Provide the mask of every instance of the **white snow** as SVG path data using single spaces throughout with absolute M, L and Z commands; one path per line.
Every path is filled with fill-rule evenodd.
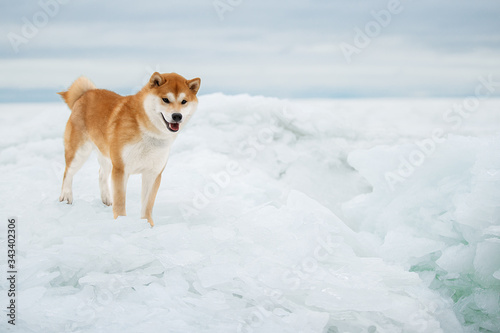
M 114 221 L 111 208 L 102 204 L 99 193 L 97 160 L 94 153 L 74 179 L 73 206 L 58 202 L 64 164 L 63 131 L 69 112 L 64 104 L 0 104 L 0 197 L 2 217 L 17 216 L 18 310 L 16 330 L 20 332 L 386 332 L 498 332 L 500 318 L 500 100 L 481 100 L 479 107 L 461 117 L 460 125 L 444 116 L 458 100 L 280 100 L 271 98 L 214 94 L 200 97 L 199 109 L 173 147 L 154 208 L 155 228 L 140 218 L 140 176 L 130 177 L 127 193 L 127 216 Z M 2 311 L 1 330 L 6 329 L 7 279 L 0 277 Z M 4 253 L 0 265 L 6 273 L 6 220 L 0 227 L 0 242 Z

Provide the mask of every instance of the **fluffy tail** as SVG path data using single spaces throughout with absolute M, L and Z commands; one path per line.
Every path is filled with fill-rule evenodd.
M 76 101 L 86 92 L 90 90 L 96 89 L 95 85 L 87 78 L 82 76 L 75 81 L 67 91 L 58 93 L 66 102 L 70 109 L 72 109 Z

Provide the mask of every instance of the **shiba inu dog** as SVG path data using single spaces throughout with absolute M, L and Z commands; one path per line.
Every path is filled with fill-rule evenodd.
M 198 103 L 197 96 L 201 81 L 198 77 L 189 81 L 176 73 L 162 74 L 155 72 L 148 83 L 135 95 L 122 96 L 108 90 L 99 89 L 87 78 L 79 77 L 66 92 L 59 93 L 72 111 L 66 126 L 64 138 L 66 164 L 61 193 L 59 200 L 71 204 L 73 200 L 72 183 L 75 173 L 81 168 L 93 149 L 97 150 L 100 167 L 99 178 L 101 197 L 104 204 L 113 206 L 114 218 L 125 215 L 126 185 L 130 174 L 142 174 L 141 215 L 153 226 L 152 212 L 155 199 L 161 180 L 161 176 L 167 162 L 170 149 L 179 132 L 195 112 Z M 111 177 L 111 189 L 109 183 Z

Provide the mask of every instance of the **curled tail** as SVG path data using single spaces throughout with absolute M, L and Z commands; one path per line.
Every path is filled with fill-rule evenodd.
M 70 109 L 72 109 L 76 101 L 86 92 L 90 90 L 96 89 L 95 85 L 87 78 L 82 76 L 75 81 L 67 91 L 58 93 L 66 102 Z

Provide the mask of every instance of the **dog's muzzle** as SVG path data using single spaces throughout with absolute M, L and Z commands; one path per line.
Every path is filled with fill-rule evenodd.
M 182 115 L 178 113 L 174 113 L 172 116 L 172 117 L 175 122 L 168 122 L 165 118 L 162 112 L 161 115 L 168 129 L 172 132 L 176 132 L 178 131 L 180 127 L 180 123 L 177 121 L 180 121 L 182 119 Z M 180 119 L 179 117 L 178 115 L 180 115 Z M 176 117 L 173 116 L 176 115 Z

